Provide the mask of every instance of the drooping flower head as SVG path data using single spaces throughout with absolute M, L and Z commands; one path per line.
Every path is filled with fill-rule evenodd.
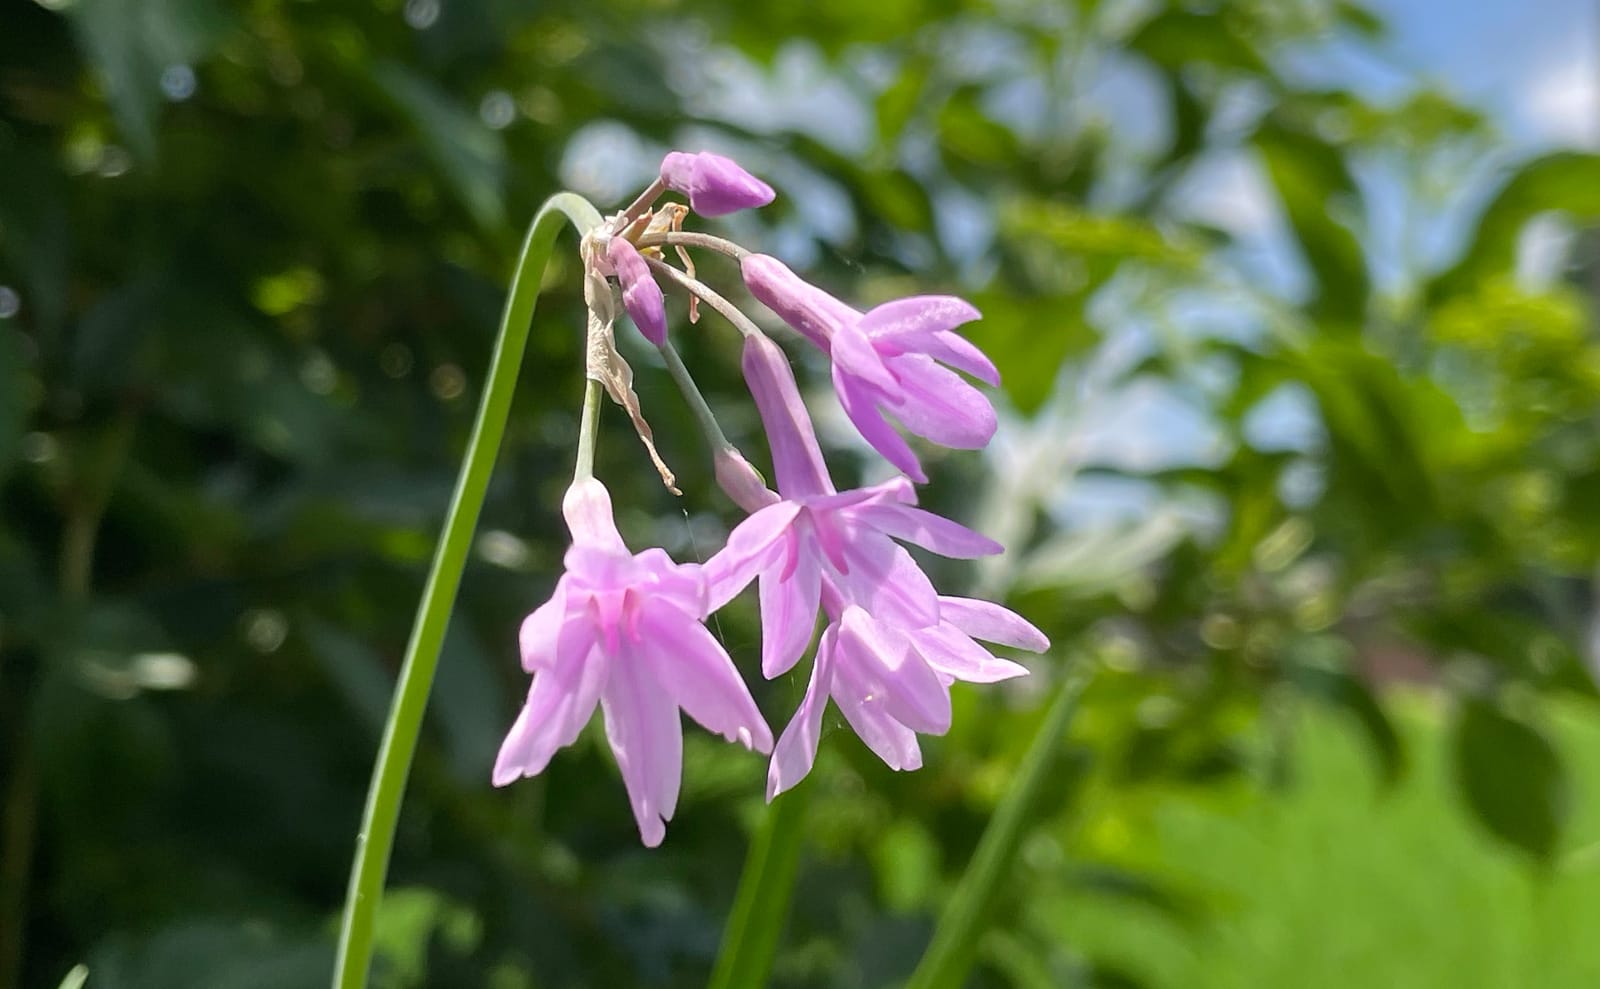
M 689 153 L 671 152 L 665 156 L 660 168 L 660 177 L 666 188 L 687 196 L 693 211 L 704 217 L 716 217 L 744 209 L 764 206 L 774 201 L 775 193 L 768 184 L 756 178 L 730 159 L 710 152 Z
M 746 338 L 743 368 L 769 437 L 780 499 L 760 508 L 761 499 L 745 497 L 757 510 L 731 534 L 726 547 L 706 565 L 713 607 L 719 607 L 759 574 L 763 673 L 770 679 L 791 670 L 811 641 L 819 608 L 833 619 L 821 639 L 805 699 L 778 743 L 768 775 L 769 798 L 804 777 L 814 761 L 823 708 L 831 695 L 860 737 L 893 769 L 920 766 L 916 732 L 942 734 L 950 725 L 949 686 L 955 679 L 986 682 L 1026 673 L 1024 668 L 994 657 L 972 640 L 974 636 L 1029 648 L 1043 648 L 1044 636 L 1021 618 L 995 605 L 978 620 L 964 599 L 942 598 L 897 538 L 951 558 L 971 558 L 998 552 L 1002 547 L 980 534 L 916 506 L 914 488 L 905 478 L 841 493 L 833 487 L 786 356 L 765 336 Z
M 659 845 L 676 806 L 682 767 L 681 710 L 709 730 L 761 752 L 771 751 L 772 735 L 727 653 L 702 624 L 708 612 L 708 584 L 699 567 L 676 565 L 660 548 L 630 554 L 615 527 L 609 494 L 599 481 L 588 479 L 573 483 L 562 506 L 573 540 L 553 596 L 524 621 L 520 637 L 523 667 L 534 676 L 525 704 L 501 748 L 492 779 L 497 787 L 541 772 L 557 750 L 575 741 L 598 704 L 603 710 L 607 738 L 618 763 L 644 844 Z
M 863 313 L 802 280 L 780 262 L 714 236 L 681 229 L 688 210 L 711 217 L 772 202 L 773 189 L 725 157 L 673 151 L 662 161 L 659 182 L 583 237 L 585 296 L 590 308 L 586 371 L 624 407 L 654 457 L 628 367 L 612 344 L 613 278 L 619 283 L 624 307 L 643 335 L 660 347 L 711 443 L 716 482 L 749 515 L 705 567 L 675 564 L 660 548 L 631 554 L 616 531 L 607 490 L 594 479 L 575 482 L 562 505 L 573 541 L 552 598 L 526 619 L 521 632 L 522 665 L 533 676 L 526 702 L 502 747 L 493 773 L 496 786 L 541 772 L 557 750 L 575 741 L 598 705 L 645 845 L 658 845 L 676 808 L 682 768 L 681 712 L 730 740 L 773 755 L 768 774 L 768 799 L 804 777 L 814 764 L 824 711 L 831 699 L 864 742 L 893 769 L 914 769 L 922 763 L 918 735 L 948 730 L 954 681 L 987 683 L 1025 674 L 1027 669 L 992 654 L 979 640 L 1035 651 L 1049 645 L 1039 630 L 998 604 L 940 595 L 902 542 L 951 558 L 972 558 L 1001 551 L 991 539 L 917 506 L 913 481 L 926 481 L 920 462 L 886 415 L 910 433 L 953 448 L 981 448 L 996 430 L 994 408 L 958 371 L 997 385 L 995 366 L 955 329 L 979 316 L 974 307 L 951 296 L 900 299 Z M 843 407 L 867 440 L 905 474 L 884 483 L 842 492 L 834 487 L 786 356 L 748 318 L 696 278 L 689 249 L 710 249 L 739 259 L 750 292 L 831 358 L 833 381 Z M 733 321 L 747 335 L 742 366 L 771 446 L 776 491 L 729 443 L 668 342 L 659 273 L 691 294 L 690 320 L 701 301 Z M 759 580 L 763 673 L 774 678 L 795 667 L 814 638 L 819 612 L 825 619 L 805 696 L 777 744 L 735 668 L 703 622 L 753 580 Z M 665 189 L 685 195 L 690 202 L 654 205 Z M 669 247 L 684 267 L 669 271 Z M 657 461 L 669 488 L 674 477 Z

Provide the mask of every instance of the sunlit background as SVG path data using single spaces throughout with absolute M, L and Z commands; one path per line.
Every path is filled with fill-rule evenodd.
M 617 209 L 673 147 L 730 153 L 779 191 L 773 207 L 700 225 L 777 256 L 860 306 L 920 290 L 960 293 L 985 312 L 971 335 L 1000 365 L 1002 433 L 982 455 L 922 450 L 934 479 L 923 500 L 1007 543 L 1007 555 L 975 565 L 928 561 L 943 590 L 1004 598 L 1054 639 L 1024 682 L 956 690 L 956 725 L 914 774 L 891 774 L 829 713 L 797 891 L 772 985 L 888 988 L 909 974 L 1063 675 L 1084 670 L 1090 684 L 979 949 L 973 988 L 1600 986 L 1600 342 L 1593 317 L 1600 285 L 1600 13 L 1588 0 L 1104 2 L 512 0 L 0 0 L 0 987 L 55 987 L 81 963 L 93 989 L 282 989 L 325 985 L 361 802 L 395 672 L 474 409 L 517 244 L 538 202 L 563 187 Z M 705 985 L 761 801 L 764 761 L 691 730 L 682 801 L 662 849 L 642 849 L 610 755 L 594 728 L 540 778 L 496 791 L 488 769 L 524 690 L 514 630 L 557 577 L 580 387 L 582 302 L 574 251 L 547 279 L 513 418 L 451 631 L 403 818 L 380 933 L 379 987 L 688 987 Z M 693 422 L 646 344 L 622 332 L 647 417 L 686 494 L 663 491 L 621 413 L 608 408 L 597 470 L 617 494 L 624 535 L 691 561 L 713 553 L 738 515 L 715 489 Z M 675 313 L 672 331 L 735 442 L 765 456 L 728 326 Z M 878 480 L 810 353 L 791 346 L 840 479 Z M 717 632 L 753 681 L 760 631 L 748 599 L 721 614 Z M 794 677 L 755 688 L 770 722 L 787 720 Z M 704 277 L 746 303 L 736 272 L 710 261 Z

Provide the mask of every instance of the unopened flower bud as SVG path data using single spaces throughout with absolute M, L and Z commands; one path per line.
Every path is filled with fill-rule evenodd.
M 666 320 L 663 294 L 651 274 L 647 264 L 632 243 L 620 236 L 609 239 L 606 250 L 607 259 L 614 269 L 621 285 L 624 306 L 629 316 L 644 336 L 656 346 L 664 345 L 666 338 Z
M 778 495 L 769 489 L 760 473 L 733 447 L 723 447 L 714 453 L 714 473 L 718 485 L 731 500 L 747 512 L 753 513 L 780 500 Z
M 728 158 L 708 152 L 693 153 L 671 152 L 663 160 L 659 175 L 667 188 L 687 196 L 694 211 L 702 216 L 715 217 L 743 209 L 764 206 L 772 202 L 775 197 L 773 189 Z

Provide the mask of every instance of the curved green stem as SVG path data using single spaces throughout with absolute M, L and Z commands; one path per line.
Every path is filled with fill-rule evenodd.
M 779 940 L 788 915 L 803 840 L 807 801 L 805 786 L 778 795 L 765 812 L 761 826 L 752 840 L 708 989 L 756 989 L 767 985 Z
M 1039 795 L 1051 781 L 1063 738 L 1088 678 L 1077 671 L 1064 677 L 1053 702 L 954 891 L 938 921 L 931 942 L 907 984 L 905 989 L 957 989 L 964 985 L 1000 887 L 1009 875 Z
M 580 235 L 601 224 L 603 218 L 587 200 L 568 192 L 549 198 L 535 216 L 526 235 L 512 281 L 480 406 L 418 609 L 376 761 L 354 855 L 332 984 L 337 989 L 361 989 L 366 985 L 372 955 L 375 918 L 381 900 L 399 812 L 436 666 L 489 480 L 506 425 L 544 269 L 562 222 L 570 223 Z M 590 428 L 587 452 L 579 457 L 592 464 L 593 432 Z M 594 387 L 586 388 L 586 409 L 599 403 L 587 401 Z

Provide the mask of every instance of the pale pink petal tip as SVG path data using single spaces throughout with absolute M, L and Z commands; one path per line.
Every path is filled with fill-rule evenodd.
M 576 546 L 626 552 L 626 548 L 615 526 L 609 492 L 602 483 L 592 477 L 573 482 L 564 495 L 562 510 Z

